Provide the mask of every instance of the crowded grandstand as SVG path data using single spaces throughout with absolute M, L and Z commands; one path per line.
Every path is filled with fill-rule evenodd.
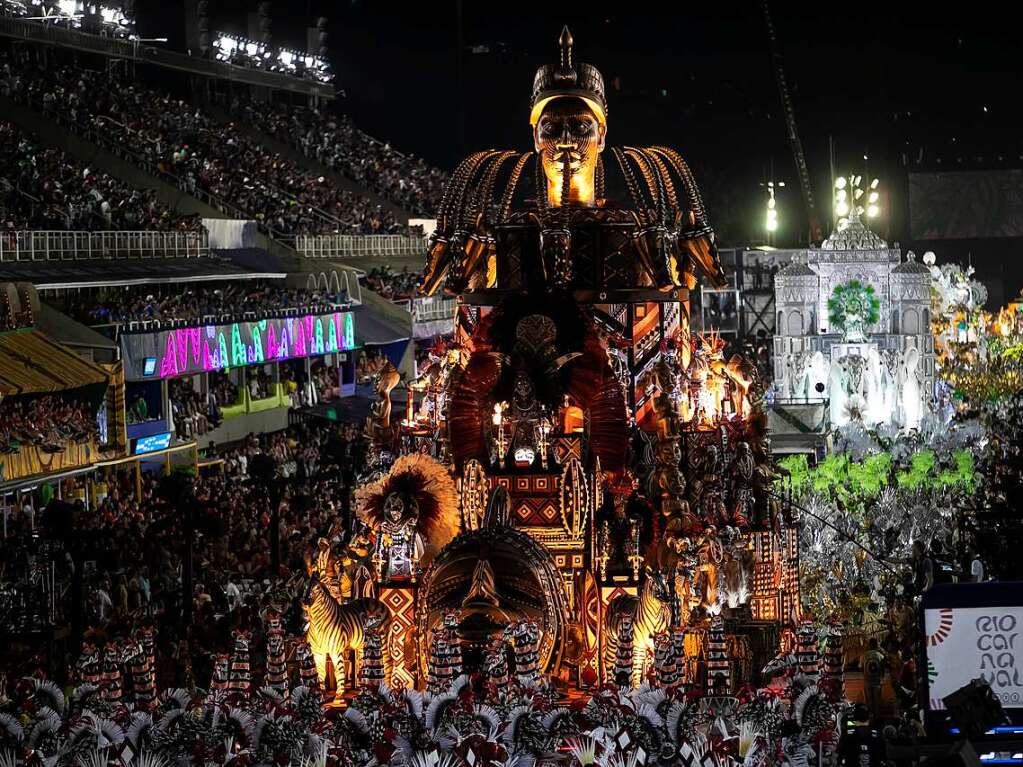
M 304 570 L 304 553 L 319 540 L 352 533 L 352 493 L 369 471 L 364 424 L 381 369 L 398 369 L 408 381 L 454 310 L 451 301 L 417 298 L 424 231 L 411 218 L 433 218 L 448 174 L 361 131 L 329 94 L 323 60 L 314 52 L 309 77 L 299 54 L 283 51 L 272 69 L 228 55 L 187 61 L 207 84 L 241 78 L 270 85 L 255 99 L 238 89 L 226 100 L 156 64 L 118 68 L 82 34 L 131 43 L 124 17 L 91 31 L 87 24 L 40 24 L 8 3 L 3 22 L 53 39 L 39 44 L 0 35 L 0 366 L 0 506 L 3 516 L 0 628 L 4 633 L 3 678 L 12 682 L 39 671 L 59 682 L 81 682 L 87 647 L 100 643 L 127 645 L 142 623 L 156 628 L 153 685 L 159 689 L 209 682 L 217 655 L 229 651 L 238 628 L 260 637 L 268 605 L 280 606 L 289 647 L 302 635 L 302 608 L 294 576 Z M 182 514 L 180 478 L 188 478 L 189 514 Z M 255 467 L 269 463 L 272 489 Z

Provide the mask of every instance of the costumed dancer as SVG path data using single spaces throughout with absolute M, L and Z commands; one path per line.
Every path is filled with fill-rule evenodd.
M 368 617 L 364 629 L 364 642 L 362 652 L 362 661 L 359 671 L 359 683 L 361 687 L 377 688 L 384 682 L 385 677 L 381 634 L 382 615 L 374 614 Z
M 689 674 L 685 644 L 686 631 L 682 628 L 677 628 L 672 631 L 672 640 L 673 652 L 675 659 L 678 678 L 678 684 L 682 685 L 689 681 Z
M 265 685 L 281 692 L 286 691 L 288 686 L 285 641 L 285 635 L 281 613 L 272 607 L 265 612 L 264 617 L 266 641 L 266 668 Z
M 624 617 L 618 629 L 618 642 L 613 671 L 613 682 L 620 687 L 627 688 L 632 686 L 632 681 L 634 665 L 634 630 L 631 617 Z
M 226 653 L 214 654 L 214 667 L 210 686 L 212 691 L 219 691 L 226 692 L 228 688 L 229 675 L 230 655 Z
M 234 650 L 232 654 L 228 671 L 228 691 L 232 693 L 238 693 L 245 696 L 250 692 L 252 683 L 249 650 L 249 632 L 237 630 L 234 633 Z
M 664 688 L 674 687 L 678 680 L 677 665 L 671 636 L 667 632 L 657 633 L 654 638 L 655 648 L 654 666 L 656 674 L 657 685 Z
M 137 664 L 132 667 L 136 704 L 141 707 L 150 708 L 154 705 L 157 698 L 155 625 L 147 618 L 133 634 L 133 638 L 140 648 L 140 655 L 135 658 L 144 662 L 144 668 L 137 670 Z
M 299 640 L 296 645 L 295 652 L 295 657 L 297 662 L 300 684 L 316 692 L 320 691 L 320 684 L 315 664 L 315 660 L 307 642 L 303 640 Z
M 447 690 L 451 682 L 461 674 L 462 668 L 461 648 L 457 636 L 458 617 L 456 612 L 448 611 L 444 616 L 442 626 L 434 630 L 431 646 L 429 689 L 432 694 L 438 694 Z
M 538 674 L 539 666 L 538 648 L 539 640 L 539 632 L 537 624 L 532 621 L 520 621 L 516 626 L 514 637 L 514 654 L 516 675 L 520 678 L 524 678 L 531 683 L 535 683 Z
M 801 622 L 798 628 L 796 638 L 796 657 L 800 672 L 804 675 L 816 679 L 818 671 L 818 638 L 812 622 L 806 620 Z
M 102 662 L 99 648 L 88 639 L 83 642 L 81 653 L 76 663 L 76 668 L 79 680 L 84 684 L 90 684 L 100 687 L 102 680 Z
M 731 680 L 730 665 L 723 621 L 720 617 L 716 617 L 712 620 L 708 636 L 707 686 L 711 694 L 731 694 Z
M 141 646 L 150 668 L 155 672 L 156 668 L 156 649 L 155 638 L 156 628 L 148 618 L 137 630 L 133 637 Z
M 843 700 L 845 696 L 844 675 L 844 652 L 843 645 L 844 631 L 842 625 L 837 622 L 832 622 L 829 627 L 825 643 L 825 651 L 820 660 L 820 672 L 822 681 L 828 680 L 827 686 L 829 698 L 833 703 Z
M 500 693 L 507 685 L 509 681 L 509 671 L 506 650 L 507 645 L 505 640 L 495 638 L 488 649 L 485 666 L 489 683 L 494 687 L 496 692 Z
M 123 691 L 123 677 L 121 669 L 121 656 L 116 643 L 110 642 L 105 645 L 102 674 L 100 688 L 102 699 L 115 704 L 121 702 Z
M 127 654 L 129 659 L 129 667 L 131 672 L 135 702 L 138 709 L 149 709 L 154 705 L 156 698 L 156 690 L 155 669 L 152 665 L 145 648 L 141 642 L 136 641 L 131 645 Z
M 442 673 L 442 663 L 446 652 L 444 646 L 446 642 L 444 626 L 440 626 L 434 629 L 431 640 L 428 670 L 428 692 L 432 695 L 440 694 L 444 689 L 446 678 Z

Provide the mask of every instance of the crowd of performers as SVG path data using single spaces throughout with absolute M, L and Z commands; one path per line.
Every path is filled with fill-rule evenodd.
M 519 757 L 541 763 L 590 764 L 594 758 L 645 758 L 650 764 L 780 764 L 839 757 L 844 726 L 870 717 L 847 702 L 844 672 L 843 631 L 836 625 L 822 631 L 807 621 L 783 636 L 779 655 L 735 693 L 721 618 L 709 629 L 706 679 L 698 686 L 685 671 L 685 633 L 665 631 L 654 636 L 654 662 L 635 688 L 630 626 L 622 625 L 611 680 L 592 691 L 568 695 L 538 671 L 539 626 L 527 620 L 513 622 L 489 645 L 480 671 L 464 668 L 455 613 L 432 635 L 424 692 L 387 686 L 382 615 L 367 614 L 353 668 L 333 667 L 335 679 L 349 679 L 347 709 L 327 706 L 334 694 L 323 688 L 305 631 L 317 550 L 372 548 L 372 531 L 358 524 L 352 497 L 367 473 L 371 450 L 361 426 L 305 423 L 283 432 L 255 437 L 223 454 L 223 471 L 190 479 L 187 502 L 163 480 L 144 475 L 139 495 L 132 476 L 111 474 L 99 502 L 73 510 L 79 546 L 102 540 L 100 554 L 68 550 L 62 575 L 94 555 L 82 594 L 86 631 L 64 657 L 42 653 L 6 675 L 0 688 L 0 749 L 62 758 L 68 765 L 100 737 L 129 765 L 133 754 L 156 752 L 165 758 L 215 764 L 322 756 L 331 764 L 410 764 L 412 759 L 459 755 L 451 764 L 509 764 Z M 280 515 L 281 567 L 273 572 L 266 543 L 271 511 L 249 469 L 261 453 L 271 457 L 282 480 Z M 195 582 L 189 623 L 183 622 L 183 502 L 193 505 Z M 863 655 L 864 694 L 876 712 L 877 658 L 890 665 L 893 684 L 899 672 L 884 648 L 872 644 Z M 902 718 L 891 720 L 892 733 L 919 735 L 908 689 Z M 361 588 L 358 571 L 354 582 L 342 583 L 349 597 Z M 17 528 L 8 542 L 9 552 L 29 530 Z
M 732 696 L 679 683 L 670 638 L 658 637 L 658 657 L 652 677 L 639 686 L 608 684 L 585 696 L 566 700 L 536 669 L 536 625 L 513 624 L 488 655 L 485 672 L 462 674 L 460 651 L 443 630 L 436 633 L 431 652 L 436 662 L 426 691 L 390 686 L 384 681 L 378 622 L 367 622 L 358 689 L 345 708 L 324 706 L 313 661 L 301 640 L 290 653 L 284 617 L 274 609 L 266 609 L 260 617 L 261 638 L 240 629 L 233 632 L 230 652 L 218 653 L 208 682 L 158 691 L 154 681 L 158 639 L 152 623 L 142 621 L 128 638 L 102 645 L 87 639 L 76 667 L 76 679 L 66 690 L 39 676 L 22 679 L 5 692 L 0 717 L 0 749 L 34 763 L 70 764 L 99 749 L 117 764 L 141 764 L 141 755 L 193 764 L 469 765 L 554 764 L 753 765 L 832 763 L 880 764 L 883 760 L 882 738 L 865 726 L 866 714 L 845 704 L 839 630 L 830 632 L 820 651 L 816 630 L 807 623 L 788 638 L 791 644 L 764 671 L 765 687 L 745 686 Z M 908 726 L 889 732 L 889 739 L 912 741 L 920 735 Z

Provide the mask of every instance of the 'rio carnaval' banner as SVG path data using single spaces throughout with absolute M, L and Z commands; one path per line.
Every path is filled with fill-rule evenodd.
M 930 709 L 934 711 L 944 709 L 943 698 L 976 678 L 984 678 L 1005 709 L 1023 707 L 1023 606 L 992 606 L 985 607 L 925 609 L 927 671 Z
M 127 380 L 140 380 L 175 377 L 283 360 L 313 356 L 349 350 L 354 347 L 354 318 L 352 312 L 330 312 L 293 317 L 266 319 L 257 321 L 178 328 L 150 332 L 122 333 L 120 343 Z

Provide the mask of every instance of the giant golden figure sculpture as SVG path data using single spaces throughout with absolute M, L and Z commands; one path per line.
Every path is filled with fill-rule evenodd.
M 624 225 L 635 240 L 623 264 L 626 284 L 664 289 L 694 286 L 698 269 L 715 284 L 722 276 L 704 206 L 688 166 L 676 151 L 667 147 L 611 148 L 611 161 L 604 162 L 608 112 L 603 77 L 592 65 L 574 62 L 572 37 L 566 27 L 560 38 L 560 62 L 539 68 L 534 80 L 530 115 L 535 153 L 490 150 L 473 154 L 457 168 L 444 198 L 431 248 L 422 292 L 432 295 L 446 278 L 449 293 L 515 285 L 500 273 L 494 227 L 515 220 L 532 219 L 540 225 L 543 262 L 538 278 L 549 288 L 590 285 L 594 275 L 577 275 L 573 248 L 573 229 L 580 224 Z M 528 177 L 533 176 L 533 210 L 515 212 L 519 196 L 529 193 Z M 626 197 L 616 204 L 607 196 L 611 184 L 616 197 Z
M 400 653 L 406 678 L 427 679 L 433 638 L 456 643 L 467 673 L 501 660 L 508 637 L 536 633 L 537 645 L 527 653 L 517 644 L 523 673 L 532 674 L 534 663 L 574 687 L 625 677 L 637 683 L 655 662 L 654 637 L 661 636 L 661 660 L 669 662 L 666 635 L 674 646 L 695 648 L 714 618 L 775 620 L 793 609 L 792 581 L 775 571 L 793 565 L 772 531 L 776 518 L 767 490 L 771 475 L 756 371 L 739 357 L 726 362 L 717 340 L 690 338 L 687 295 L 699 276 L 715 284 L 724 280 L 706 211 L 689 168 L 675 149 L 608 146 L 609 112 L 602 75 L 595 67 L 575 60 L 572 36 L 562 31 L 557 63 L 538 69 L 530 101 L 531 151 L 479 151 L 460 163 L 446 189 L 428 251 L 422 292 L 458 295 L 451 364 L 430 374 L 429 388 L 444 393 L 428 414 L 429 428 L 405 426 L 404 449 L 432 451 L 458 480 L 458 504 L 442 516 L 460 523 L 460 532 L 427 563 L 432 534 L 414 529 L 417 514 L 364 515 L 375 528 L 377 575 L 395 639 L 418 649 Z M 408 594 L 414 594 L 415 621 L 397 615 Z M 762 576 L 750 586 L 753 566 Z

